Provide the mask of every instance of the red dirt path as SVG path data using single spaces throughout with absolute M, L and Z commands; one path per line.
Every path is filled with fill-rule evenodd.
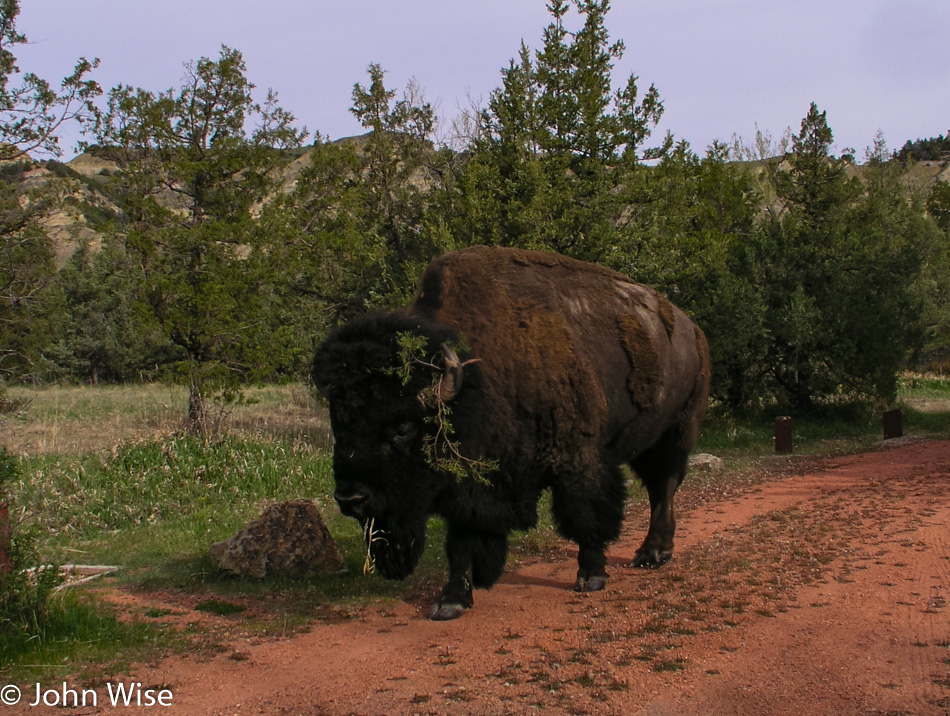
M 870 453 L 813 461 L 776 459 L 727 495 L 708 487 L 701 474 L 689 477 L 680 494 L 676 559 L 658 571 L 625 568 L 647 526 L 642 504 L 631 508 L 622 540 L 611 549 L 611 580 L 605 593 L 572 594 L 575 553 L 565 545 L 554 561 L 529 563 L 508 574 L 489 592 L 477 591 L 475 608 L 453 623 L 429 623 L 423 603 L 399 603 L 383 614 L 371 609 L 343 623 L 315 623 L 308 633 L 280 640 L 233 640 L 219 655 L 174 657 L 134 672 L 135 681 L 172 690 L 174 706 L 160 713 L 205 714 L 698 714 L 950 714 L 950 441 L 896 443 Z

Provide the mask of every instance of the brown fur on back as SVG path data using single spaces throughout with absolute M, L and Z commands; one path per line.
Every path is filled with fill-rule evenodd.
M 543 437 L 551 467 L 560 462 L 599 459 L 602 455 L 576 453 L 617 449 L 618 453 L 634 454 L 654 443 L 660 430 L 686 415 L 695 436 L 708 393 L 709 359 L 705 338 L 692 321 L 662 296 L 616 272 L 559 255 L 511 249 L 476 247 L 442 256 L 430 263 L 411 311 L 455 328 L 480 361 L 479 366 L 485 377 L 484 413 L 493 422 L 484 439 L 508 437 L 503 443 L 517 446 L 510 433 L 524 431 L 534 442 Z

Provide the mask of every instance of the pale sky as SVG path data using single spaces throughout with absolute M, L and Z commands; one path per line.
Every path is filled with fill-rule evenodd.
M 94 76 L 106 90 L 120 83 L 157 91 L 180 87 L 185 62 L 203 57 L 217 58 L 222 44 L 240 50 L 262 101 L 268 87 L 278 92 L 281 104 L 311 131 L 335 139 L 363 132 L 349 111 L 353 83 L 367 84 L 367 66 L 377 62 L 387 71 L 386 85 L 400 92 L 413 77 L 446 125 L 473 100 L 481 105 L 501 83 L 500 72 L 518 52 L 522 41 L 535 50 L 541 48 L 543 28 L 551 21 L 543 0 L 161 0 L 22 0 L 18 28 L 32 43 L 15 49 L 21 67 L 56 83 L 70 72 L 78 56 L 97 57 L 102 61 Z M 615 68 L 615 84 L 620 87 L 631 73 L 638 75 L 641 93 L 655 83 L 666 110 L 657 138 L 668 130 L 701 153 L 714 140 L 753 139 L 757 127 L 777 138 L 787 127 L 797 132 L 812 100 L 827 112 L 837 152 L 854 147 L 860 160 L 880 129 L 891 151 L 906 141 L 950 132 L 950 0 L 615 0 L 606 22 L 612 40 L 623 39 L 627 52 Z M 78 136 L 63 136 L 68 159 Z

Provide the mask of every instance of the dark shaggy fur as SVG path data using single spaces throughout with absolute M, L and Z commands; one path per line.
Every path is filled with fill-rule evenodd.
M 421 555 L 428 515 L 441 514 L 448 524 L 449 579 L 431 614 L 436 619 L 454 618 L 472 604 L 472 586 L 489 588 L 503 572 L 509 531 L 535 526 L 540 492 L 550 488 L 558 531 L 579 544 L 577 590 L 597 590 L 607 583 L 605 548 L 620 535 L 625 491 L 621 465 L 631 465 L 647 488 L 651 502 L 650 529 L 632 564 L 655 567 L 672 557 L 674 528 L 672 498 L 682 479 L 706 407 L 710 374 L 708 350 L 702 330 L 661 295 L 612 271 L 553 254 L 478 246 L 434 259 L 423 276 L 419 294 L 408 310 L 358 319 L 336 330 L 316 352 L 312 378 L 328 398 L 335 439 L 334 466 L 340 509 L 364 522 L 373 518 L 381 539 L 372 546 L 377 565 L 386 578 L 403 578 L 411 572 Z M 463 374 L 461 388 L 450 402 L 451 439 L 466 458 L 497 460 L 498 469 L 486 475 L 490 484 L 433 470 L 425 448 L 434 441 L 445 451 L 444 435 L 437 437 L 436 403 L 428 399 L 446 361 L 441 345 L 455 345 Z M 425 336 L 425 350 L 412 361 L 408 378 L 393 370 L 406 360 L 397 338 L 406 333 Z

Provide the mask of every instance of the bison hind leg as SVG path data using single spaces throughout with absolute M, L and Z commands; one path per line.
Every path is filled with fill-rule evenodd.
M 660 567 L 670 561 L 673 556 L 673 548 L 660 550 L 645 543 L 637 550 L 629 566 L 637 568 L 654 569 Z
M 648 533 L 642 545 L 635 554 L 630 566 L 645 568 L 659 567 L 669 561 L 673 555 L 675 527 L 673 500 L 676 491 L 684 479 L 688 462 L 689 449 L 679 440 L 677 431 L 671 431 L 654 446 L 636 458 L 631 465 L 646 488 L 649 496 L 651 512 Z

